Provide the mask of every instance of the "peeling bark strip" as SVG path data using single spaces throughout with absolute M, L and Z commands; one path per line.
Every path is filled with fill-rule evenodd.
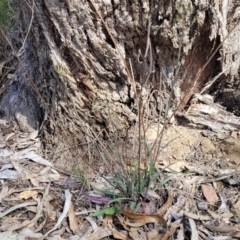
M 186 114 L 185 117 L 192 122 L 206 126 L 214 131 L 218 133 L 234 131 L 240 129 L 240 117 L 237 117 L 231 113 L 226 111 L 225 108 L 218 104 L 213 102 L 213 98 L 209 95 L 202 95 L 196 94 L 191 105 Z
M 172 89 L 174 91 L 172 108 L 184 98 L 182 108 L 187 104 L 193 93 L 197 92 L 212 78 L 222 71 L 231 78 L 238 76 L 240 59 L 239 32 L 239 24 L 229 36 L 218 53 L 213 58 L 201 73 L 202 68 L 210 56 L 227 35 L 232 27 L 239 19 L 240 1 L 226 0 L 165 0 L 161 1 L 153 0 L 129 0 L 80 0 L 44 0 L 34 1 L 30 0 L 12 1 L 19 9 L 19 18 L 16 25 L 10 35 L 14 47 L 17 51 L 22 46 L 24 50 L 19 55 L 22 62 L 28 71 L 28 75 L 24 73 L 20 63 L 16 59 L 11 62 L 14 67 L 14 73 L 6 91 L 2 95 L 0 103 L 0 111 L 2 115 L 16 121 L 22 130 L 31 131 L 41 125 L 43 118 L 43 135 L 47 148 L 53 148 L 57 150 L 81 143 L 87 134 L 87 129 L 91 127 L 100 132 L 103 128 L 109 132 L 116 130 L 125 131 L 136 118 L 136 110 L 134 103 L 133 90 L 129 81 L 124 63 L 120 55 L 119 48 L 128 65 L 131 58 L 134 77 L 137 83 L 147 82 L 144 86 L 138 86 L 145 98 L 152 92 L 152 96 L 149 102 L 151 111 L 149 116 L 156 117 L 163 110 Z M 50 119 L 42 104 L 28 82 L 30 75 L 50 110 L 54 120 Z M 146 51 L 149 18 L 151 20 L 149 42 L 149 49 Z M 179 78 L 174 82 L 178 65 L 182 65 Z M 91 2 L 95 5 L 105 23 L 106 27 L 97 14 Z M 2 78 L 1 87 L 7 80 L 7 73 Z M 73 159 L 78 153 L 79 149 L 71 151 Z M 182 48 L 180 61 L 178 59 L 178 50 Z M 10 57 L 9 46 L 4 52 Z M 117 49 L 109 34 L 116 40 Z M 195 78 L 200 71 L 201 74 L 196 82 Z M 147 55 L 147 62 L 142 60 Z M 32 25 L 29 25 L 33 14 Z M 56 153 L 55 158 L 60 157 Z M 162 91 L 158 93 L 161 86 Z

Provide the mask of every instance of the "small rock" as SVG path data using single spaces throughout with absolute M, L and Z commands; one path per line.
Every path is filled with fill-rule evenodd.
M 219 132 L 217 133 L 216 134 L 217 138 L 221 140 L 226 139 L 228 136 L 229 138 L 229 133 L 223 133 Z
M 208 203 L 206 202 L 199 202 L 197 203 L 199 210 L 207 210 L 208 208 Z

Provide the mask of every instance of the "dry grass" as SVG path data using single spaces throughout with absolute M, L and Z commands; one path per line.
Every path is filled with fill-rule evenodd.
M 140 201 L 143 195 L 146 200 L 146 195 L 152 183 L 157 180 L 164 183 L 164 179 L 161 179 L 161 174 L 157 172 L 155 166 L 157 158 L 160 155 L 162 148 L 161 144 L 165 128 L 166 128 L 174 114 L 169 117 L 169 111 L 171 107 L 173 94 L 172 90 L 169 95 L 164 111 L 159 113 L 158 126 L 158 130 L 154 144 L 150 145 L 147 139 L 148 120 L 150 116 L 149 102 L 153 93 L 152 89 L 147 89 L 147 84 L 151 78 L 152 60 L 152 48 L 150 38 L 151 19 L 148 20 L 147 38 L 145 52 L 143 59 L 143 64 L 150 72 L 144 73 L 140 76 L 140 81 L 136 81 L 134 75 L 131 60 L 127 63 L 119 48 L 116 40 L 111 34 L 108 28 L 93 2 L 91 1 L 98 15 L 102 21 L 118 52 L 124 64 L 128 77 L 130 83 L 134 92 L 134 101 L 137 112 L 137 119 L 136 124 L 127 135 L 123 137 L 118 129 L 112 116 L 113 114 L 108 107 L 108 114 L 113 132 L 113 136 L 106 133 L 107 141 L 102 140 L 93 129 L 89 130 L 90 143 L 88 149 L 89 165 L 92 166 L 92 159 L 98 159 L 102 164 L 104 170 L 101 175 L 111 186 L 119 191 L 121 196 L 133 199 L 135 201 Z M 172 88 L 178 77 L 180 70 L 181 47 L 180 46 L 178 58 L 178 64 L 175 77 L 172 82 Z M 157 90 L 153 90 L 162 93 L 160 76 Z M 94 171 L 99 172 L 99 166 L 97 166 Z

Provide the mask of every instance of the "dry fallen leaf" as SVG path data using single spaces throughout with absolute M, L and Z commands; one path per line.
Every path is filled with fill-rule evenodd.
M 184 240 L 185 238 L 184 228 L 182 224 L 181 223 L 180 228 L 177 233 L 177 238 L 176 239 L 180 240 Z M 173 234 L 175 232 L 174 230 Z M 176 231 L 176 228 L 175 229 Z
M 39 131 L 38 130 L 34 130 L 36 131 L 31 132 L 28 137 L 30 138 L 28 139 L 35 140 L 38 135 Z
M 190 227 L 191 229 L 191 239 L 194 240 L 198 240 L 199 238 L 198 231 L 194 220 L 190 218 L 188 218 Z
M 39 233 L 37 233 L 31 230 L 32 229 L 25 228 L 24 229 L 23 228 L 17 236 L 17 239 L 20 240 L 24 240 L 32 238 L 33 239 L 41 239 L 43 236 L 43 234 Z
M 14 156 L 14 154 L 13 150 L 4 148 L 5 149 L 0 149 L 0 157 L 5 157 Z
M 141 214 L 135 213 L 128 209 L 123 209 L 122 212 L 124 216 L 125 216 L 134 223 L 139 223 L 143 225 L 147 223 L 149 223 L 153 222 L 163 224 L 166 228 L 167 224 L 166 221 L 164 219 L 161 215 L 157 214 Z
M 12 217 L 10 216 L 6 218 L 1 218 L 0 231 L 9 231 L 9 228 L 14 225 L 20 225 L 21 223 L 21 219 L 18 219 L 20 218 L 16 216 Z
M 189 163 L 185 161 L 180 161 L 180 160 L 178 161 L 168 161 L 164 162 L 164 165 L 162 165 L 158 163 L 156 163 L 156 167 L 160 169 L 164 169 L 169 172 L 178 172 L 176 173 L 182 172 L 188 165 L 189 167 Z
M 146 235 L 147 235 L 147 239 L 155 239 L 159 234 L 157 229 L 155 228 L 151 229 L 150 231 L 148 231 Z
M 183 229 L 183 225 L 178 222 L 180 221 L 174 221 L 176 222 L 172 222 L 169 229 L 168 228 L 166 232 L 161 238 L 157 238 L 163 240 L 168 240 L 170 237 L 171 236 L 175 233 L 177 228 L 179 228 L 179 227 Z M 182 238 L 176 238 L 179 240 Z
M 99 228 L 98 227 L 96 223 L 92 217 L 88 216 L 89 217 L 85 217 L 85 218 L 91 225 L 93 229 L 93 231 L 95 231 Z
M 71 200 L 70 207 L 68 213 L 69 222 L 70 228 L 74 233 L 77 231 L 78 227 L 78 225 L 75 214 L 72 201 Z
M 240 198 L 234 205 L 234 209 L 236 213 L 236 214 L 238 217 L 239 219 L 240 217 Z
M 203 193 L 205 197 L 210 204 L 214 205 L 219 199 L 214 188 L 210 185 L 204 184 L 201 185 Z
M 195 214 L 190 212 L 184 211 L 184 215 L 188 217 L 189 218 L 197 220 L 206 221 L 211 220 L 211 217 L 207 215 L 203 215 Z
M 172 200 L 171 193 L 172 192 L 168 191 L 168 198 L 166 203 L 162 206 L 160 207 L 162 208 L 158 209 L 157 214 L 160 214 L 158 215 L 163 216 L 165 214 L 172 204 Z
M 19 156 L 20 159 L 30 159 L 35 162 L 39 163 L 46 166 L 53 167 L 52 163 L 51 163 L 47 160 L 45 159 L 33 152 L 28 152 L 28 153 L 22 156 Z
M 229 221 L 230 218 L 234 216 L 233 213 L 229 212 L 225 212 L 220 214 L 216 212 L 210 211 L 212 210 L 207 209 L 208 212 L 212 217 L 213 218 L 216 220 L 225 220 Z
M 54 211 L 54 208 L 52 204 L 51 205 L 51 201 L 54 199 L 51 195 L 47 195 L 44 200 L 43 207 L 44 205 L 44 209 L 47 213 L 48 218 L 52 220 L 55 220 L 56 219 L 56 215 L 57 215 L 56 211 Z
M 9 188 L 7 183 L 2 180 L 1 185 L 2 188 L 0 194 L 0 203 L 2 200 L 3 199 L 9 194 Z
M 134 240 L 147 240 L 146 234 L 143 230 L 139 229 L 135 230 L 134 228 L 134 230 L 129 232 L 130 237 Z
M 128 235 L 127 231 L 120 231 L 115 228 L 112 222 L 112 218 L 108 220 L 107 223 L 108 228 L 112 231 L 112 234 L 115 239 L 126 240 L 128 239 Z
M 130 230 L 130 225 L 129 227 L 126 221 L 125 221 L 123 217 L 119 214 L 116 214 L 116 216 L 118 219 L 123 228 L 128 231 Z
M 17 171 L 6 169 L 0 172 L 0 179 L 7 179 L 16 180 L 18 179 L 18 175 Z
M 65 202 L 63 211 L 54 227 L 45 234 L 43 238 L 47 238 L 45 237 L 47 236 L 52 232 L 56 230 L 65 218 L 66 217 L 70 207 L 72 194 L 71 194 L 69 190 L 65 190 Z
M 16 134 L 13 132 L 11 133 L 10 133 L 5 137 L 5 141 L 7 141 Z
M 39 193 L 37 191 L 27 190 L 25 191 L 24 191 L 18 194 L 14 194 L 19 198 L 22 199 L 28 199 L 32 197 L 37 195 Z
M 205 227 L 206 227 L 210 230 L 214 232 L 231 233 L 237 231 L 239 231 L 240 227 L 240 225 L 228 226 L 230 225 L 220 226 L 216 226 L 209 224 L 205 225 Z
M 240 239 L 240 232 L 236 232 L 232 237 L 237 238 L 235 239 Z
M 48 237 L 47 240 L 65 240 L 65 238 L 63 238 L 59 235 L 53 235 L 55 236 Z M 73 240 L 78 240 L 75 238 L 73 238 Z
M 160 199 L 160 197 L 156 192 L 156 191 L 149 189 L 148 190 L 146 194 L 148 199 L 151 198 Z
M 45 198 L 49 193 L 49 189 L 50 185 L 49 184 L 46 188 L 42 198 L 41 199 L 38 197 L 33 197 L 33 198 L 37 203 L 37 208 L 36 215 L 30 220 L 28 220 L 28 219 L 22 222 L 20 223 L 22 224 L 15 225 L 10 227 L 9 230 L 13 230 L 12 231 L 24 228 L 24 227 L 28 228 L 29 226 L 33 226 L 37 223 L 40 218 L 43 218 L 43 222 L 45 222 L 47 218 L 47 216 L 44 218 L 43 210 L 43 203 Z M 40 223 L 39 229 L 43 228 L 42 227 Z M 37 228 L 36 231 L 38 230 Z M 30 205 L 29 203 L 28 205 Z
M 16 210 L 16 209 L 23 208 L 28 206 L 37 205 L 37 202 L 33 201 L 29 202 L 25 202 L 20 204 L 18 204 L 10 208 L 4 212 L 1 212 L 0 214 L 0 218 L 1 218 Z
M 98 227 L 93 233 L 89 235 L 86 239 L 91 240 L 99 240 L 103 238 L 105 238 L 112 235 L 112 231 L 107 227 Z

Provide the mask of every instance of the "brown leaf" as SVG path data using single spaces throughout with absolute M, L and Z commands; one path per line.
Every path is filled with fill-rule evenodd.
M 89 235 L 87 239 L 90 240 L 98 240 L 109 236 L 113 234 L 112 233 L 111 230 L 107 227 L 98 227 L 93 233 Z
M 163 224 L 166 228 L 167 224 L 166 221 L 164 219 L 161 215 L 157 214 L 140 214 L 132 212 L 131 210 L 123 209 L 122 212 L 124 215 L 125 216 L 131 220 L 132 222 L 136 223 L 140 223 L 144 224 L 152 222 Z
M 0 201 L 1 203 L 2 199 L 6 197 L 9 193 L 9 188 L 7 183 L 5 182 L 6 183 L 2 183 L 1 187 L 2 187 L 0 194 Z
M 37 191 L 27 190 L 25 191 L 24 191 L 18 194 L 14 194 L 19 198 L 22 199 L 28 199 L 32 197 L 37 195 L 39 193 Z
M 158 213 L 161 217 L 162 216 L 165 214 L 172 204 L 172 200 L 171 195 L 169 190 L 168 193 L 168 197 L 167 202 L 157 211 L 157 215 Z
M 214 205 L 219 199 L 214 188 L 210 185 L 204 184 L 201 185 L 203 193 L 205 197 L 210 204 Z
M 102 225 L 103 227 L 107 227 L 110 221 L 111 223 L 113 220 L 113 215 L 106 215 L 102 220 Z
M 228 232 L 230 233 L 235 231 L 239 231 L 240 229 L 240 225 L 228 226 L 230 225 L 220 226 L 216 226 L 209 224 L 205 225 L 205 227 L 206 227 L 210 230 L 214 232 L 220 232 L 224 233 Z
M 45 210 L 46 210 L 48 218 L 54 221 L 56 218 L 56 211 L 54 211 L 54 208 L 52 204 L 51 205 L 51 201 L 54 199 L 51 195 L 47 195 L 44 200 L 44 201 L 43 205 Z
M 22 220 L 21 218 L 20 220 L 20 218 L 16 216 L 12 217 L 10 216 L 6 218 L 1 218 L 0 230 L 3 231 L 9 231 L 9 228 L 13 226 L 14 225 L 20 225 Z
M 124 219 L 120 214 L 118 214 L 116 215 L 123 228 L 128 231 L 130 230 L 130 228 L 127 223 Z
M 239 219 L 240 217 L 240 198 L 236 203 L 235 205 L 234 203 L 234 209 L 236 213 L 236 214 L 238 217 Z
M 118 231 L 114 226 L 112 222 L 112 218 L 111 220 L 108 220 L 107 225 L 108 223 L 108 227 L 112 232 L 112 234 L 115 240 L 116 239 L 127 240 L 128 238 L 128 233 L 125 231 Z
M 13 132 L 9 134 L 5 137 L 5 141 L 8 141 L 11 137 L 15 135 L 15 133 Z
M 73 205 L 71 200 L 70 206 L 68 211 L 68 215 L 69 221 L 70 229 L 75 233 L 78 228 L 78 226 L 74 210 Z
M 233 237 L 236 237 L 234 238 L 239 239 L 240 237 L 240 232 L 238 232 L 234 234 Z
M 160 238 L 157 238 L 163 240 L 168 240 L 170 236 L 172 236 L 176 231 L 176 229 L 180 227 L 183 228 L 182 224 L 180 224 L 180 223 L 176 221 L 172 223 L 171 222 L 170 229 L 167 229 L 166 233 Z
M 147 231 L 147 239 L 153 239 L 157 237 L 158 235 L 159 234 L 157 229 L 155 228 L 151 229 L 148 233 Z
M 210 211 L 212 210 L 207 209 L 207 211 L 212 217 L 213 218 L 217 220 L 225 219 L 229 220 L 232 216 L 233 218 L 233 213 L 229 212 L 225 212 L 220 214 L 216 212 Z
M 130 237 L 134 240 L 147 240 L 145 232 L 139 229 L 136 231 L 130 231 L 129 233 Z
M 37 202 L 33 201 L 29 202 L 25 202 L 17 205 L 15 205 L 9 209 L 4 212 L 1 212 L 0 214 L 0 218 L 1 218 L 16 210 L 20 208 L 23 208 L 28 206 L 37 205 Z
M 183 171 L 188 165 L 189 167 L 189 163 L 185 161 L 175 161 L 171 162 L 168 168 L 170 170 L 173 172 L 178 172 L 178 173 Z

